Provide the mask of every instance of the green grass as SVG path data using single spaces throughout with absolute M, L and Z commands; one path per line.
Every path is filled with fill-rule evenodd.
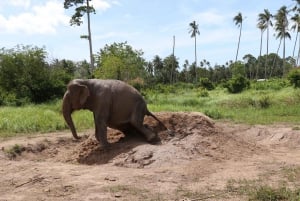
M 300 119 L 300 90 L 297 90 L 291 87 L 286 87 L 279 90 L 267 89 L 259 90 L 251 89 L 239 94 L 230 94 L 225 90 L 220 88 L 207 92 L 210 94 L 206 97 L 197 96 L 197 89 L 187 90 L 185 92 L 162 94 L 155 94 L 155 96 L 147 96 L 151 98 L 149 108 L 153 111 L 197 111 L 202 112 L 214 119 L 225 119 L 240 123 L 257 124 L 270 124 L 278 122 L 287 123 L 298 123 Z
M 205 114 L 216 120 L 228 120 L 239 123 L 254 124 L 261 124 L 286 123 L 297 124 L 300 120 L 300 90 L 289 86 L 281 85 L 273 81 L 263 83 L 255 83 L 250 89 L 238 94 L 229 94 L 226 89 L 220 88 L 210 91 L 182 84 L 177 87 L 163 86 L 155 90 L 149 90 L 143 91 L 150 110 L 154 112 L 165 111 L 197 111 Z M 35 105 L 29 105 L 21 107 L 0 107 L 0 137 L 40 132 L 38 133 L 52 132 L 68 129 L 61 114 L 61 100 L 47 104 Z M 92 112 L 86 111 L 78 111 L 73 114 L 73 120 L 78 131 L 94 127 Z
M 65 123 L 61 113 L 60 104 L 61 106 L 61 101 L 57 101 L 59 102 L 54 103 L 39 105 L 30 105 L 22 107 L 0 107 L 0 137 L 5 137 L 18 135 L 30 133 L 40 133 L 53 132 L 66 129 L 68 128 Z M 85 111 L 78 111 L 73 114 L 74 123 L 79 130 L 90 128 L 93 126 L 92 113 Z

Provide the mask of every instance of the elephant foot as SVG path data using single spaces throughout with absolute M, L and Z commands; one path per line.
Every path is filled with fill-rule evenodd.
M 147 142 L 149 142 L 151 144 L 156 144 L 161 141 L 160 139 L 156 134 L 152 133 L 151 135 L 148 134 L 146 138 Z

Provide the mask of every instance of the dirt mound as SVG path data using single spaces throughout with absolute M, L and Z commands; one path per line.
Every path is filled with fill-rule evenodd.
M 24 159 L 37 161 L 40 160 L 48 160 L 64 162 L 78 163 L 90 165 L 95 164 L 103 164 L 112 163 L 117 166 L 138 168 L 151 167 L 182 163 L 192 160 L 201 160 L 208 157 L 214 160 L 221 160 L 230 158 L 239 157 L 246 153 L 251 153 L 258 150 L 253 143 L 246 142 L 238 138 L 229 132 L 224 133 L 221 128 L 217 127 L 211 119 L 201 113 L 191 112 L 176 112 L 172 113 L 157 113 L 156 115 L 171 131 L 173 135 L 161 127 L 156 120 L 151 117 L 146 117 L 144 122 L 147 127 L 157 133 L 161 141 L 156 144 L 148 144 L 143 137 L 138 134 L 126 136 L 118 130 L 108 129 L 108 140 L 111 144 L 109 147 L 104 149 L 99 142 L 95 139 L 93 131 L 89 131 L 83 135 L 79 141 L 69 137 L 59 137 L 52 141 L 46 139 L 20 147 L 8 157 L 16 159 Z M 242 149 L 235 149 L 238 147 L 242 147 Z
M 215 126 L 213 121 L 206 116 L 200 113 L 195 113 L 178 112 L 174 113 L 156 113 L 157 117 L 171 130 L 174 136 L 170 136 L 170 133 L 162 128 L 152 117 L 146 117 L 144 123 L 151 129 L 156 132 L 161 140 L 159 144 L 153 145 L 146 143 L 144 139 L 140 136 L 125 136 L 121 133 L 115 130 L 110 129 L 108 132 L 108 139 L 113 144 L 107 149 L 103 149 L 93 136 L 82 142 L 69 157 L 74 161 L 85 164 L 99 164 L 112 163 L 118 166 L 140 168 L 156 166 L 160 166 L 168 164 L 181 163 L 185 161 L 202 159 L 205 157 L 215 157 L 217 160 L 232 157 L 238 153 L 232 153 L 231 146 L 243 146 L 251 150 L 253 146 L 245 142 L 235 140 L 231 135 L 224 135 L 220 129 Z M 228 146 L 224 146 L 229 141 Z

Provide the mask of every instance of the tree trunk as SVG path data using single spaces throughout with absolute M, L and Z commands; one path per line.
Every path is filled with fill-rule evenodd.
M 297 31 L 296 36 L 295 42 L 293 50 L 293 58 L 294 58 L 296 46 L 297 45 L 298 35 L 299 32 Z M 296 29 L 298 30 L 298 28 Z
M 235 62 L 237 62 L 238 55 L 239 51 L 240 42 L 241 36 L 242 27 L 242 23 L 241 23 L 239 37 L 238 41 L 238 45 L 237 49 Z
M 90 59 L 90 66 L 92 72 L 94 69 L 94 60 L 93 56 L 92 41 L 91 31 L 90 22 L 90 18 L 89 1 L 91 0 L 87 0 L 87 7 L 88 11 L 87 11 L 88 27 L 88 39 L 89 43 Z
M 261 58 L 262 50 L 262 44 L 263 34 L 263 30 L 261 30 L 261 34 L 260 47 L 260 56 Z M 256 79 L 258 79 L 258 71 L 260 63 L 257 63 L 256 72 Z
M 197 51 L 196 44 L 197 42 L 196 37 L 196 33 L 195 36 L 195 46 L 194 44 L 195 48 L 195 69 L 194 67 L 195 71 L 194 74 L 195 72 L 195 83 L 197 83 L 198 76 L 197 75 Z
M 300 55 L 300 39 L 299 41 L 298 53 L 297 58 L 296 65 L 298 66 L 299 59 Z
M 266 71 L 264 72 L 265 74 L 264 78 L 267 79 L 267 72 L 268 58 L 268 53 L 269 49 L 268 51 L 269 45 L 269 26 L 268 24 L 267 31 L 267 51 L 266 55 L 265 68 L 264 70 Z

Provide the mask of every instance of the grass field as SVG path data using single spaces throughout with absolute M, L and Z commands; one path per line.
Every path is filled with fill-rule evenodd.
M 216 120 L 228 120 L 239 123 L 254 124 L 259 124 L 288 123 L 297 124 L 300 120 L 300 90 L 287 86 L 278 86 L 278 81 L 252 84 L 251 88 L 239 94 L 230 94 L 223 88 L 219 88 L 209 91 L 199 88 L 195 88 L 190 85 L 170 86 L 164 86 L 159 89 L 146 90 L 142 92 L 146 99 L 150 110 L 154 112 L 165 111 L 197 111 L 205 114 Z M 61 113 L 61 99 L 52 103 L 37 105 L 29 105 L 21 107 L 0 107 L 0 137 L 18 135 L 22 134 L 40 132 L 40 133 L 51 132 L 67 129 Z M 73 114 L 74 122 L 78 130 L 93 128 L 93 120 L 92 113 L 88 111 L 78 111 Z

